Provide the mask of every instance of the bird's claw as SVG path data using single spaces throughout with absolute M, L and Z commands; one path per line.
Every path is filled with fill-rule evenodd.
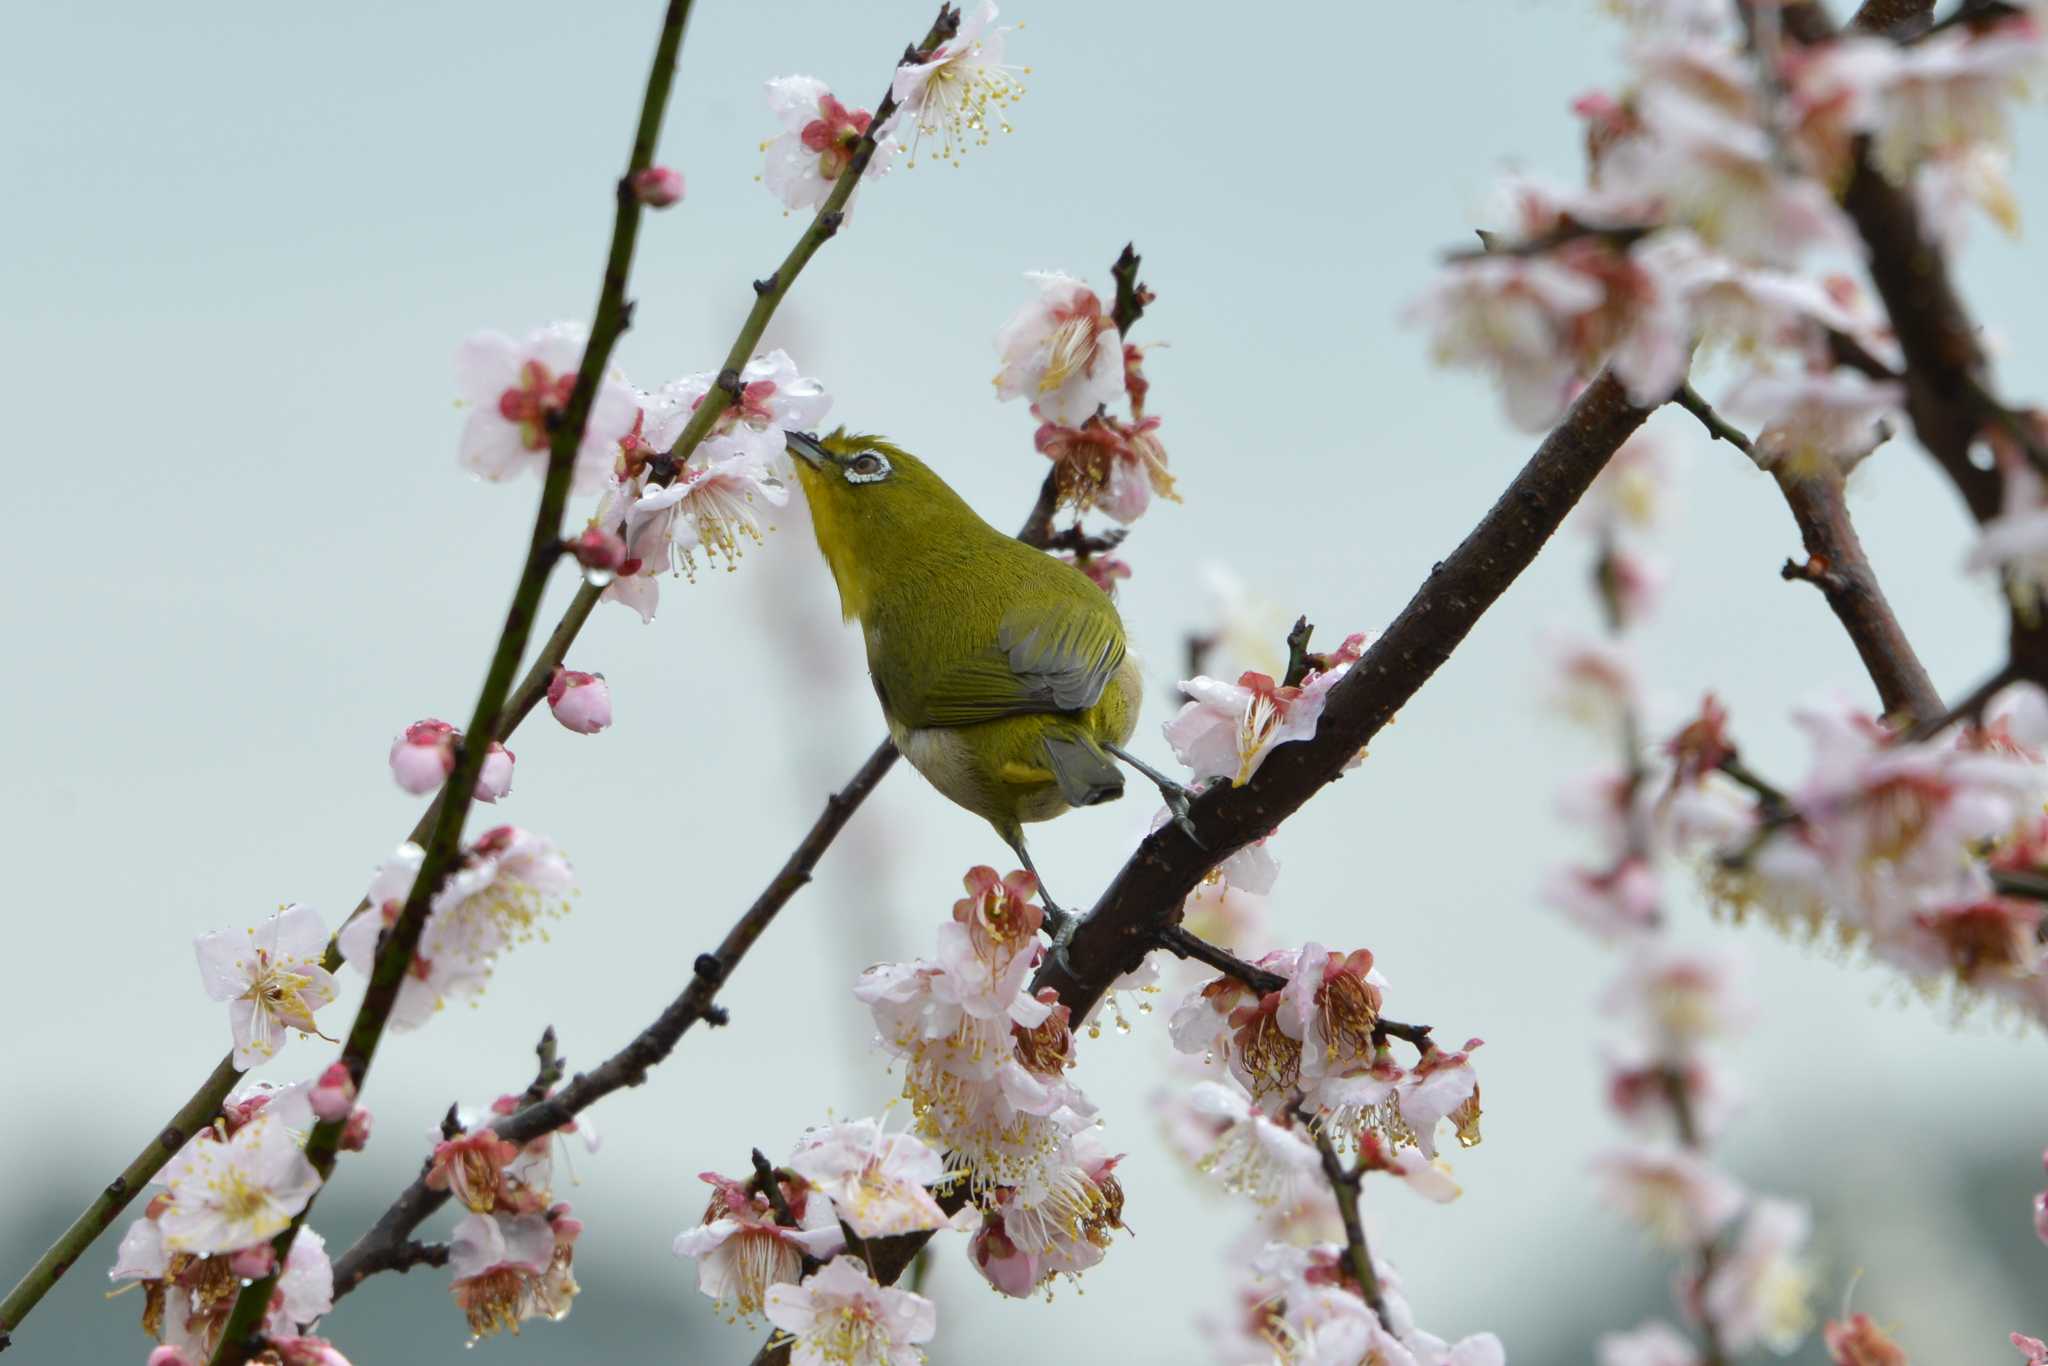
M 1186 788 L 1176 786 L 1171 789 L 1162 787 L 1161 794 L 1174 825 L 1199 849 L 1207 850 L 1208 846 L 1198 834 L 1192 818 L 1190 796 Z

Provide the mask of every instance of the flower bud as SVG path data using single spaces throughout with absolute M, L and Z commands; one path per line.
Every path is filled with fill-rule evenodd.
M 147 1360 L 146 1366 L 196 1366 L 191 1357 L 181 1348 L 170 1345 L 160 1345 L 153 1350 Z
M 369 1110 L 359 1107 L 352 1110 L 343 1131 L 339 1145 L 342 1151 L 360 1152 L 368 1145 L 372 1127 L 372 1115 Z
M 354 1107 L 356 1089 L 348 1069 L 343 1063 L 335 1062 L 322 1073 L 309 1093 L 308 1099 L 315 1116 L 323 1122 L 339 1122 L 349 1117 Z
M 488 803 L 494 803 L 510 792 L 515 756 L 500 743 L 492 741 L 480 770 L 474 794 L 476 800 Z
M 622 537 L 614 531 L 591 525 L 570 545 L 570 551 L 581 566 L 587 570 L 606 572 L 619 570 L 627 560 L 627 547 Z
M 594 734 L 608 727 L 613 720 L 608 685 L 603 675 L 573 671 L 558 667 L 549 685 L 547 699 L 553 715 L 567 729 L 580 734 Z
M 393 742 L 388 758 L 393 777 L 401 788 L 414 795 L 423 795 L 438 788 L 453 769 L 455 728 L 448 723 L 431 718 L 411 724 L 400 737 Z
M 637 172 L 632 179 L 632 187 L 636 196 L 642 204 L 658 209 L 669 207 L 681 201 L 684 196 L 684 179 L 681 173 L 666 165 L 654 165 Z
M 235 1251 L 229 1258 L 229 1266 L 236 1276 L 249 1280 L 259 1279 L 269 1275 L 276 1269 L 276 1258 L 274 1248 L 266 1242 Z

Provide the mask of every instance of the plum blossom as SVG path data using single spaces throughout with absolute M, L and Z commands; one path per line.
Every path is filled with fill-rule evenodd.
M 1616 940 L 1651 929 L 1657 922 L 1661 901 L 1660 882 L 1647 860 L 1630 855 L 1609 868 L 1563 867 L 1554 872 L 1543 887 L 1542 899 L 1584 929 L 1602 939 Z
M 1597 281 L 1546 257 L 1502 253 L 1463 260 L 1446 269 L 1431 291 L 1409 309 L 1409 320 L 1429 328 L 1433 357 L 1439 365 L 1483 370 L 1499 383 L 1508 421 L 1524 431 L 1545 431 L 1563 413 L 1579 382 L 1580 364 L 1571 337 L 1578 320 L 1601 304 L 1606 294 Z
M 464 853 L 435 896 L 390 1021 L 399 1030 L 416 1028 L 449 1000 L 474 995 L 484 988 L 497 954 L 538 932 L 545 920 L 563 913 L 574 888 L 574 872 L 550 840 L 515 827 L 501 826 L 484 833 Z M 336 940 L 344 959 L 367 977 L 372 972 L 379 939 L 398 921 L 425 856 L 419 845 L 407 843 L 381 865 L 366 892 L 367 909 L 345 925 Z
M 473 1213 L 490 1213 L 510 1205 L 504 1169 L 519 1156 L 520 1148 L 487 1127 L 479 1127 L 436 1144 L 424 1179 L 428 1189 L 448 1191 Z
M 1908 1358 L 1892 1339 L 1866 1314 L 1858 1313 L 1844 1321 L 1831 1320 L 1823 1328 L 1824 1343 L 1835 1366 L 1909 1366 Z
M 970 1261 L 993 1289 L 1013 1297 L 1025 1297 L 1062 1275 L 1072 1278 L 1101 1261 L 1122 1223 L 1123 1191 L 1113 1171 L 1120 1158 L 1109 1156 L 1085 1129 L 1071 1137 L 1063 1160 L 1046 1174 L 1022 1186 L 996 1188 L 985 1197 L 979 1227 L 969 1245 Z
M 321 1180 L 282 1118 L 265 1113 L 225 1138 L 188 1143 L 166 1168 L 162 1178 L 171 1196 L 159 1219 L 166 1250 L 202 1254 L 233 1252 L 265 1241 L 288 1226 L 318 1188 Z
M 1124 393 L 1124 350 L 1120 334 L 1098 295 L 1084 283 L 1061 272 L 1031 272 L 1025 276 L 1039 288 L 1039 298 L 1018 311 L 997 335 L 996 344 L 1003 365 L 993 380 L 999 400 L 1025 397 L 1038 415 L 1055 428 L 1079 428 L 1097 415 L 1098 409 L 1117 403 Z M 1040 448 L 1045 449 L 1042 429 Z
M 997 7 L 992 0 L 985 0 L 974 15 L 964 20 L 953 38 L 924 54 L 924 60 L 898 67 L 891 89 L 902 115 L 914 124 L 913 152 L 924 136 L 939 139 L 938 158 L 955 162 L 970 142 L 986 146 L 993 128 L 1010 131 L 1003 111 L 1024 93 L 1018 68 L 1003 64 L 1005 28 L 996 28 Z
M 1694 950 L 1652 941 L 1634 951 L 1600 1002 L 1607 1014 L 1620 1016 L 1655 1041 L 1664 1055 L 1681 1055 L 1705 1040 L 1730 1035 L 1740 1028 L 1750 1006 L 1736 988 L 1737 965 L 1728 954 Z
M 1829 472 L 1845 474 L 1890 436 L 1889 418 L 1903 407 L 1904 390 L 1897 382 L 1872 380 L 1853 370 L 1837 370 L 1788 376 L 1764 373 L 1751 376 L 1729 393 L 1725 404 L 1731 415 L 1763 424 L 1752 442 L 1758 465 L 1802 478 Z
M 2048 1366 L 2048 1342 L 2015 1332 L 2010 1335 L 2010 1344 L 2024 1355 L 2025 1360 L 2022 1366 Z
M 1323 1186 L 1319 1152 L 1313 1142 L 1283 1116 L 1278 1121 L 1249 1102 L 1237 1088 L 1214 1082 L 1198 1082 L 1190 1096 L 1192 1112 L 1210 1122 L 1217 1132 L 1213 1142 L 1196 1164 L 1199 1169 L 1216 1177 L 1230 1193 L 1244 1195 L 1263 1205 L 1295 1206 Z
M 1692 1248 L 1717 1232 L 1742 1208 L 1743 1192 L 1734 1181 L 1688 1150 L 1655 1146 L 1644 1146 L 1610 1152 L 1599 1159 L 1595 1166 L 1611 1203 L 1647 1230 L 1658 1242 L 1673 1248 Z
M 294 902 L 238 937 L 228 930 L 198 936 L 195 946 L 202 982 L 210 998 L 228 1002 L 236 1068 L 244 1070 L 277 1054 L 292 1030 L 321 1036 L 313 1015 L 337 997 L 337 983 L 321 964 L 328 936 L 317 911 Z
M 438 789 L 454 769 L 462 733 L 451 724 L 431 717 L 412 724 L 392 743 L 387 759 L 395 781 L 407 792 L 418 796 Z M 491 804 L 510 792 L 515 756 L 498 741 L 490 742 L 473 790 L 474 799 Z
M 465 1314 L 472 1334 L 479 1338 L 507 1330 L 517 1335 L 519 1322 L 535 1316 L 560 1317 L 546 1289 L 546 1277 L 556 1258 L 556 1232 L 545 1215 L 531 1213 L 507 1217 L 471 1212 L 457 1224 L 450 1241 L 451 1296 Z
M 551 713 L 565 728 L 580 734 L 593 734 L 608 728 L 613 720 L 608 684 L 603 675 L 574 671 L 558 666 L 549 683 L 547 698 Z
M 466 339 L 457 353 L 456 370 L 461 399 L 469 408 L 459 447 L 461 464 L 486 480 L 503 481 L 524 470 L 545 474 L 553 425 L 566 409 L 588 339 L 581 324 L 562 322 L 534 331 L 521 343 L 497 332 L 481 331 Z M 572 488 L 578 492 L 596 491 L 610 472 L 617 443 L 632 430 L 639 410 L 630 387 L 609 373 L 598 380 L 583 438 L 575 456 Z
M 309 1107 L 314 1117 L 322 1122 L 335 1123 L 346 1121 L 353 1111 L 357 1090 L 354 1080 L 346 1064 L 339 1061 L 329 1064 L 306 1093 Z
M 1167 467 L 1166 453 L 1156 433 L 1161 421 L 1154 416 L 1129 424 L 1105 415 L 1076 428 L 1044 422 L 1033 436 L 1036 448 L 1053 462 L 1055 484 L 1061 504 L 1084 511 L 1094 509 L 1128 525 L 1145 512 L 1154 496 L 1177 502 L 1181 501 Z
M 310 1227 L 302 1227 L 294 1239 L 277 1282 L 266 1323 L 267 1330 L 273 1337 L 299 1334 L 333 1309 L 333 1268 L 322 1236 Z
M 1683 1334 L 1666 1322 L 1650 1320 L 1627 1332 L 1602 1335 L 1598 1345 L 1598 1366 L 1699 1366 L 1700 1357 L 1693 1345 Z
M 713 1187 L 713 1194 L 700 1225 L 679 1235 L 674 1242 L 675 1255 L 697 1260 L 700 1291 L 732 1315 L 749 1318 L 760 1312 L 770 1287 L 798 1280 L 806 1257 L 825 1258 L 837 1252 L 844 1242 L 833 1208 L 827 1201 L 811 1199 L 809 1188 L 784 1182 L 784 1196 L 798 1227 L 783 1228 L 769 1199 L 746 1185 L 708 1171 L 699 1177 Z
M 737 450 L 751 456 L 766 475 L 788 470 L 785 432 L 815 430 L 829 411 L 832 400 L 818 380 L 801 375 L 793 358 L 779 348 L 751 359 L 738 375 L 738 393 L 721 409 L 705 434 L 705 453 L 716 461 Z M 694 414 L 718 382 L 717 373 L 700 372 L 674 380 L 645 398 L 644 446 L 658 453 L 670 453 Z M 730 445 L 720 445 L 718 438 L 729 438 Z
M 1329 693 L 1364 651 L 1369 637 L 1356 633 L 1296 686 L 1278 684 L 1271 676 L 1248 670 L 1232 685 L 1203 675 L 1179 683 L 1181 692 L 1192 700 L 1164 724 L 1163 733 L 1179 759 L 1198 779 L 1228 778 L 1234 787 L 1247 783 L 1276 745 L 1313 737 Z
M 870 111 L 846 108 L 820 80 L 795 74 L 767 81 L 767 103 L 785 131 L 761 146 L 765 155 L 764 184 L 789 210 L 814 209 L 821 205 L 847 170 L 873 120 Z M 901 149 L 892 136 L 879 136 L 864 174 L 880 177 Z
M 930 1340 L 936 1332 L 936 1310 L 931 1301 L 915 1293 L 876 1284 L 861 1259 L 841 1254 L 804 1282 L 775 1284 L 767 1292 L 763 1309 L 772 1324 L 795 1339 L 790 1350 L 791 1366 L 914 1366 L 925 1359 L 918 1345 Z
M 2035 1195 L 2033 1202 L 2034 1226 L 2037 1235 L 2044 1243 L 2048 1243 L 2048 1189 Z M 2043 1166 L 2048 1168 L 2048 1151 L 2043 1152 Z
M 1811 1220 L 1804 1206 L 1784 1201 L 1762 1198 L 1750 1210 L 1730 1255 L 1718 1262 L 1701 1290 L 1702 1307 L 1719 1327 L 1727 1350 L 1739 1354 L 1761 1345 L 1783 1355 L 1795 1349 L 1813 1324 L 1808 1302 L 1816 1276 L 1804 1253 Z
M 787 1166 L 810 1184 L 813 1191 L 828 1198 L 839 1217 L 861 1238 L 895 1235 L 947 1227 L 949 1219 L 928 1190 L 945 1177 L 945 1160 L 909 1133 L 884 1133 L 879 1120 L 864 1119 L 811 1129 L 801 1138 Z
M 789 496 L 786 484 L 770 475 L 756 455 L 740 450 L 720 456 L 713 452 L 727 443 L 708 444 L 668 485 L 643 486 L 631 505 L 626 522 L 629 554 L 643 576 L 669 569 L 694 580 L 700 550 L 708 562 L 723 561 L 728 572 L 735 570 L 747 543 L 761 544 L 764 530 L 763 509 L 786 505 Z
M 2033 621 L 2039 618 L 2044 598 L 2048 598 L 2048 483 L 2027 459 L 2015 452 L 1999 462 L 2002 474 L 2001 506 L 1998 515 L 1983 523 L 1978 537 L 1965 562 L 1966 569 L 1977 572 L 1998 572 L 2015 609 Z

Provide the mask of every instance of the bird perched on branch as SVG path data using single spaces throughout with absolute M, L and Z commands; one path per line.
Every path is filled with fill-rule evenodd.
M 1135 727 L 1143 684 L 1109 595 L 1078 570 L 991 527 L 922 461 L 880 437 L 847 434 L 843 428 L 821 438 L 790 432 L 787 441 L 811 510 L 818 543 L 837 584 L 845 618 L 860 621 L 873 683 L 894 742 L 912 765 L 946 797 L 987 820 L 1035 876 L 1021 826 L 1122 796 L 1121 759 L 1157 783 L 1178 820 L 1186 823 L 1187 793 L 1123 749 Z

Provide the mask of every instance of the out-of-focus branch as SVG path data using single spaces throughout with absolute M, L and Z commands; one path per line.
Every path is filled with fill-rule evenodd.
M 1389 1333 L 1394 1330 L 1372 1260 L 1359 1209 L 1359 1201 L 1362 1172 L 1358 1167 L 1347 1169 L 1342 1163 L 1326 1128 L 1309 1125 L 1307 1116 L 1296 1110 L 1297 1117 L 1314 1136 L 1324 1174 L 1329 1183 L 1346 1232 L 1347 1244 L 1347 1264 L 1363 1298 Z
M 828 798 L 825 809 L 773 879 L 728 932 L 715 951 L 698 956 L 690 983 L 660 1016 L 628 1044 L 589 1073 L 578 1073 L 560 1090 L 493 1121 L 491 1127 L 508 1141 L 523 1144 L 562 1127 L 612 1091 L 638 1084 L 671 1053 L 685 1032 L 699 1020 L 715 1025 L 726 1023 L 725 1011 L 714 1003 L 718 990 L 783 907 L 810 879 L 819 859 L 855 811 L 896 762 L 897 750 L 885 740 L 844 788 Z M 405 1244 L 419 1224 L 447 1202 L 448 1192 L 428 1189 L 423 1178 L 415 1180 L 351 1249 L 335 1262 L 335 1298 L 340 1299 L 370 1274 L 387 1266 L 392 1250 Z
M 1907 39 L 1924 32 L 1932 23 L 1936 0 L 1864 0 L 1851 21 L 1851 27 L 1861 31 L 1891 37 L 1897 40 Z

